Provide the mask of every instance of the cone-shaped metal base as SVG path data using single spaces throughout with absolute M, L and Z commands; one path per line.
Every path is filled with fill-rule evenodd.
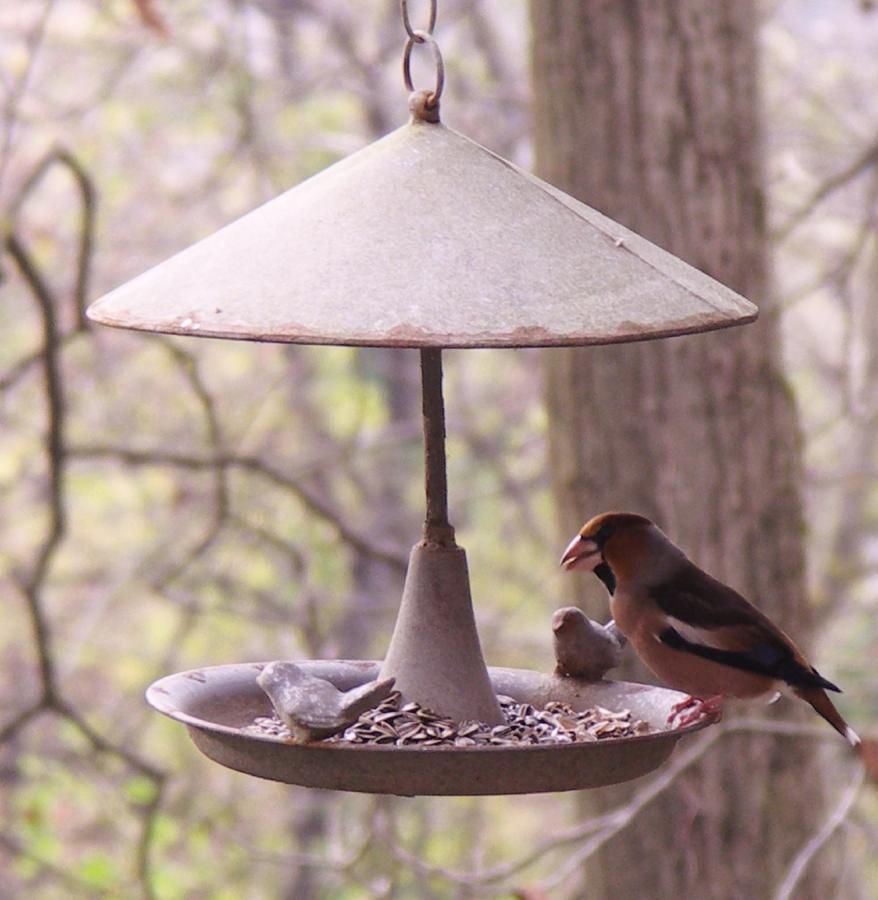
M 407 701 L 415 701 L 437 712 L 460 721 L 473 720 L 496 724 L 504 721 L 482 654 L 473 612 L 465 552 L 462 548 L 446 549 L 417 545 L 412 550 L 399 614 L 380 678 L 396 678 L 396 687 Z

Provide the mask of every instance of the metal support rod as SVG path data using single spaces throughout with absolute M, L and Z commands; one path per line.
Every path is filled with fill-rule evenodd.
M 423 545 L 429 547 L 452 548 L 456 546 L 453 529 L 448 520 L 447 483 L 445 441 L 445 420 L 442 384 L 442 351 L 438 348 L 422 348 L 421 355 L 425 465 L 426 512 L 424 527 Z
M 474 720 L 499 725 L 505 721 L 484 662 L 473 610 L 465 551 L 455 544 L 454 530 L 448 521 L 444 415 L 441 349 L 425 348 L 421 352 L 425 457 L 426 513 L 422 539 L 412 550 L 399 612 L 388 650 L 381 668 L 381 678 L 393 678 L 405 702 L 414 701 L 456 721 Z

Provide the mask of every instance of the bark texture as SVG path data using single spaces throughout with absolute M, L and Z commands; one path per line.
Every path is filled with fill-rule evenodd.
M 588 517 L 608 509 L 626 509 L 650 515 L 703 567 L 750 597 L 807 646 L 812 619 L 805 593 L 799 439 L 794 404 L 782 376 L 775 311 L 769 285 L 764 209 L 755 2 L 748 0 L 532 0 L 534 126 L 538 174 L 753 299 L 762 309 L 758 324 L 713 334 L 622 346 L 553 351 L 545 354 L 551 430 L 551 462 L 561 530 L 559 548 Z M 794 855 L 824 816 L 817 751 L 806 743 L 761 737 L 732 739 L 604 851 L 587 873 L 583 897 L 636 897 L 759 898 L 771 896 Z M 596 579 L 571 575 L 571 599 L 594 617 L 607 617 L 606 596 Z M 814 863 L 801 897 L 836 896 L 826 853 Z M 622 800 L 624 788 L 588 798 L 602 806 Z M 800 714 L 785 699 L 770 714 Z

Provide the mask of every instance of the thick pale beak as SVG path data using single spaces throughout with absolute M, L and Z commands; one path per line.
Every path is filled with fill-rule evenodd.
M 566 571 L 582 568 L 593 570 L 602 560 L 601 552 L 594 540 L 584 538 L 577 534 L 564 551 L 560 563 Z

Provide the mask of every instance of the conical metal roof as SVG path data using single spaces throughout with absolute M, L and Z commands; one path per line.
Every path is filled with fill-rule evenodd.
M 610 219 L 441 124 L 413 121 L 260 207 L 98 300 L 89 309 L 89 317 L 107 325 L 167 333 L 298 343 L 412 347 L 508 347 L 600 344 L 692 333 L 753 321 L 758 311 L 748 300 Z

